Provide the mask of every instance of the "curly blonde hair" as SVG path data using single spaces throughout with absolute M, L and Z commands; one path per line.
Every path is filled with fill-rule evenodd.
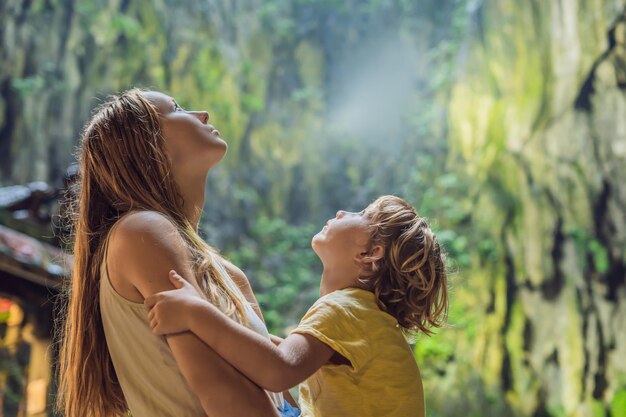
M 409 333 L 423 332 L 428 335 L 433 333 L 431 328 L 444 326 L 448 311 L 447 278 L 445 263 L 445 255 L 426 219 L 418 215 L 414 207 L 399 197 L 386 195 L 378 198 L 364 210 L 363 214 L 368 221 L 370 229 L 369 250 L 380 244 L 384 249 L 384 254 L 380 259 L 373 261 L 368 271 L 360 277 L 361 282 L 369 287 L 376 295 L 380 308 L 395 317 L 402 328 Z

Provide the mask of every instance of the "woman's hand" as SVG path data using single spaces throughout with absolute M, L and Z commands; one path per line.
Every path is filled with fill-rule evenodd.
M 156 335 L 162 335 L 179 333 L 185 331 L 190 330 L 191 316 L 191 312 L 194 306 L 206 301 L 202 296 L 193 286 L 173 270 L 167 276 L 176 289 L 160 292 L 152 295 L 146 298 L 144 302 L 145 306 L 149 309 L 149 318 L 152 331 Z

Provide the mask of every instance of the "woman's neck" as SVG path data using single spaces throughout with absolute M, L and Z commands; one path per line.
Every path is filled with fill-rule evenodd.
M 199 224 L 200 219 L 204 205 L 205 199 L 205 195 L 206 175 L 178 182 L 178 185 L 182 195 L 184 203 L 183 209 L 186 217 L 193 227 L 197 229 Z

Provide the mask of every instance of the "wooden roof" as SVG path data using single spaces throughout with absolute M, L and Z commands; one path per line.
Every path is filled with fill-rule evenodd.
M 16 185 L 0 188 L 0 292 L 21 296 L 26 292 L 41 295 L 58 292 L 65 277 L 69 276 L 73 258 L 59 247 L 58 238 L 55 237 L 50 219 L 53 212 L 58 211 L 57 199 L 59 192 L 43 183 L 31 183 L 27 185 Z
M 34 284 L 58 290 L 64 277 L 68 276 L 71 268 L 71 256 L 65 253 L 62 249 L 40 241 L 23 233 L 13 230 L 5 226 L 0 225 L 0 271 L 28 281 Z

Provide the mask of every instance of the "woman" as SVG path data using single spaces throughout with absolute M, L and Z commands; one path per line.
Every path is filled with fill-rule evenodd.
M 269 338 L 246 276 L 200 239 L 197 228 L 205 197 L 205 183 L 208 172 L 224 157 L 227 146 L 216 129 L 208 123 L 209 115 L 203 111 L 185 111 L 170 97 L 162 93 L 131 90 L 101 105 L 82 134 L 79 180 L 74 203 L 74 265 L 61 344 L 58 406 L 67 417 L 103 417 L 127 415 L 129 409 L 134 417 L 198 417 L 205 413 L 212 416 L 278 416 L 276 408 L 283 405 L 282 395 L 267 393 L 244 377 L 192 334 L 187 332 L 161 338 L 152 335 L 143 301 L 149 295 L 172 288 L 167 276 L 170 269 L 179 270 L 216 305 L 233 318 Z

